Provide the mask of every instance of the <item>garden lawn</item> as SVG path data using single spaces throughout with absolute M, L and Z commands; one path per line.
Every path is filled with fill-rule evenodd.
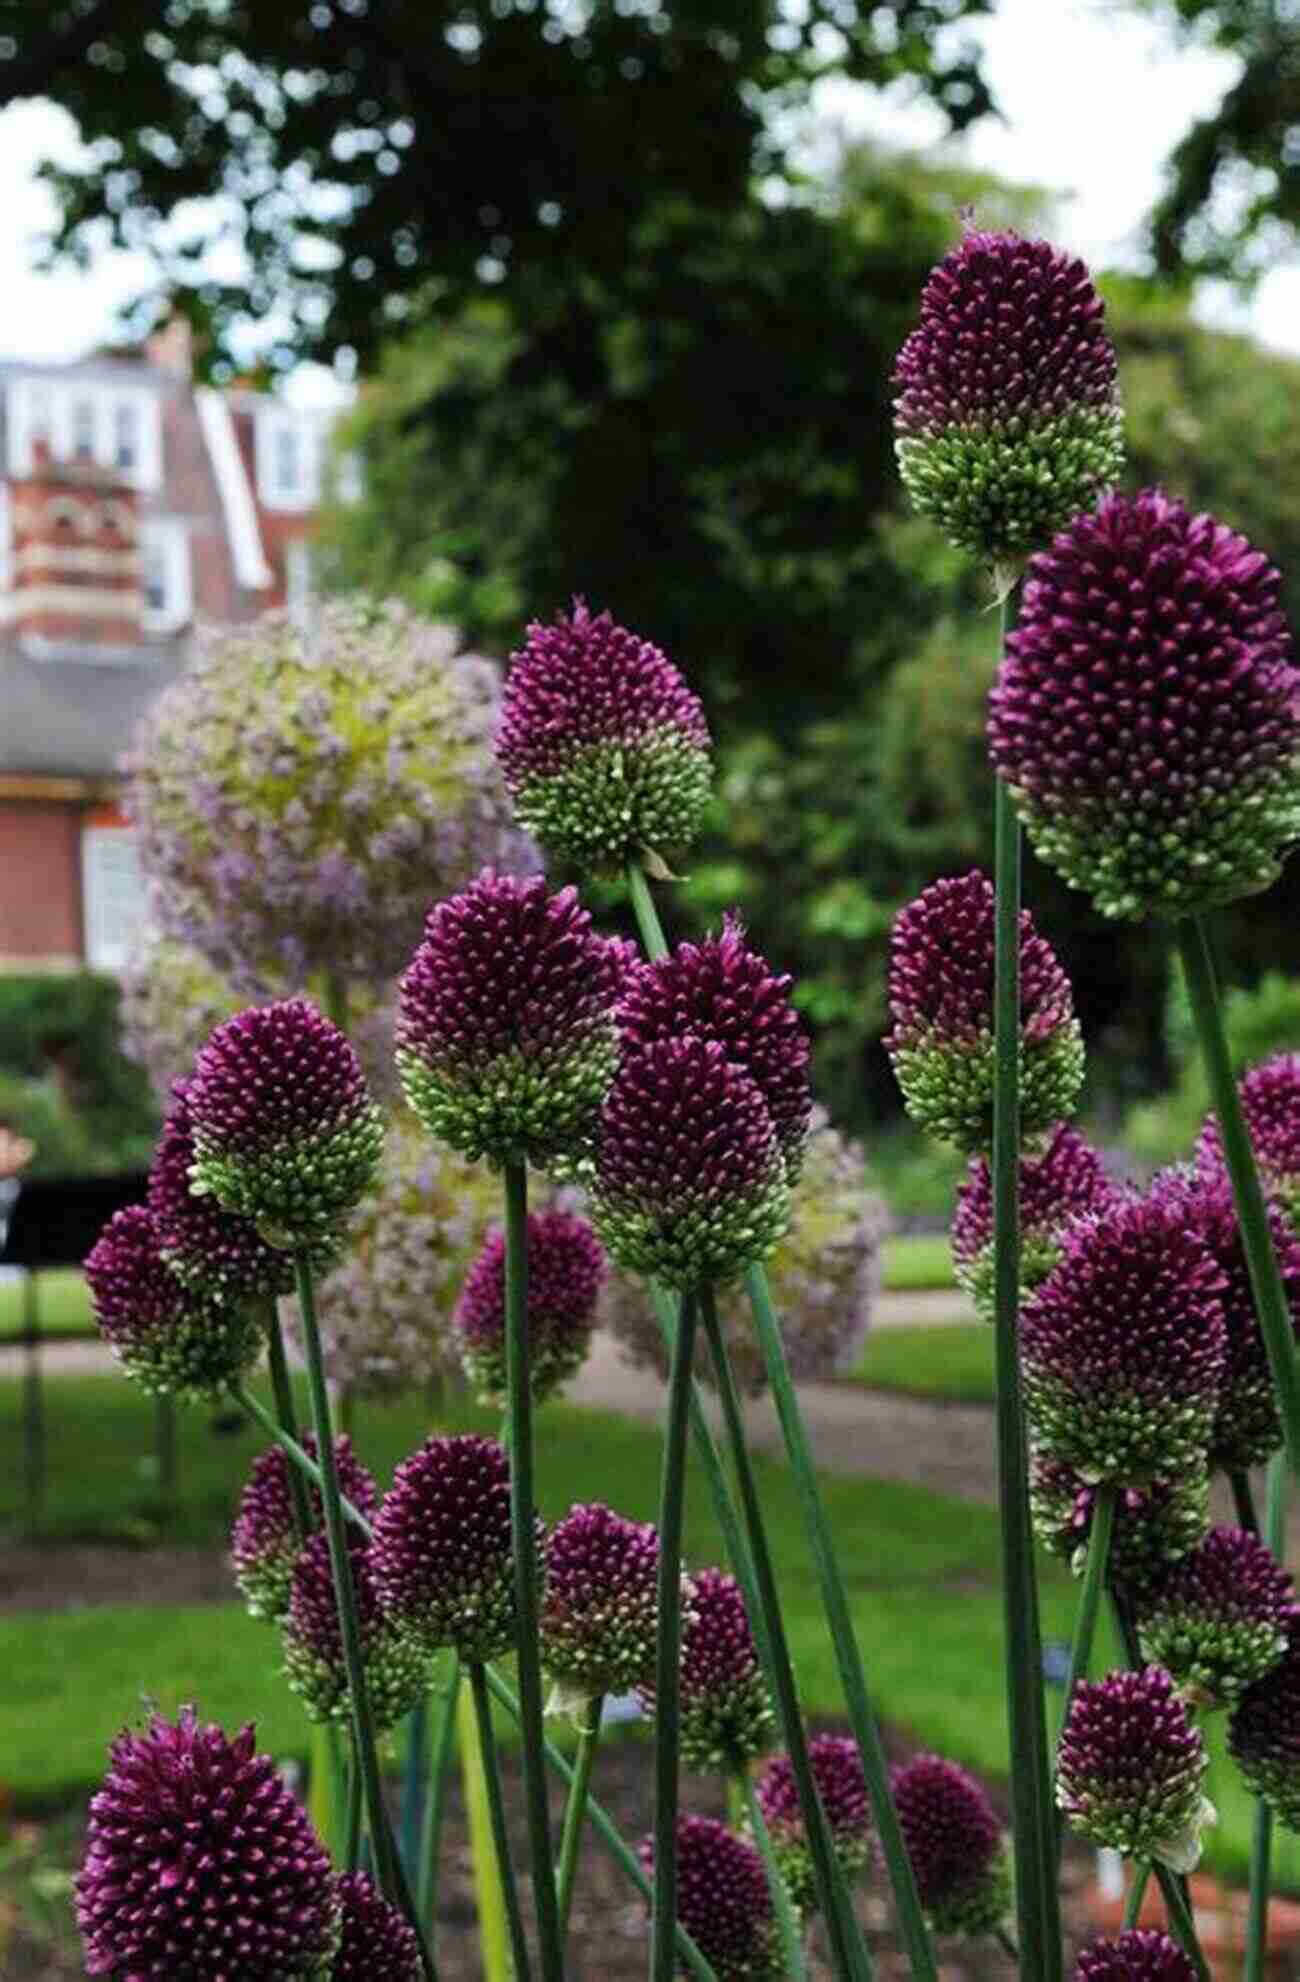
M 947 1290 L 955 1287 L 949 1239 L 946 1233 L 934 1235 L 900 1235 L 885 1239 L 882 1252 L 883 1286 L 889 1292 Z
M 84 1276 L 77 1267 L 46 1270 L 37 1275 L 39 1325 L 42 1331 L 54 1335 L 93 1334 L 94 1328 Z M 0 1346 L 9 1338 L 22 1335 L 26 1327 L 24 1278 L 6 1275 L 0 1281 Z
M 871 1388 L 957 1402 L 993 1404 L 994 1396 L 994 1337 L 992 1328 L 984 1323 L 940 1325 L 904 1325 L 875 1328 L 869 1335 L 858 1366 L 850 1379 Z

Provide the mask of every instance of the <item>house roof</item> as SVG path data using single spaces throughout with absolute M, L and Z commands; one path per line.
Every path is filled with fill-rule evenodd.
M 160 691 L 182 671 L 183 647 L 177 642 L 149 646 L 133 659 L 88 661 L 31 657 L 11 647 L 0 650 L 0 765 L 6 773 L 36 776 L 113 777 L 139 718 Z

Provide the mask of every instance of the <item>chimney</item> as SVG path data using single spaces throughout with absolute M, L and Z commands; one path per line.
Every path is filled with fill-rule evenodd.
M 180 313 L 173 315 L 162 328 L 152 333 L 146 341 L 146 354 L 150 363 L 174 376 L 188 381 L 192 377 L 193 361 L 193 333 L 189 319 Z

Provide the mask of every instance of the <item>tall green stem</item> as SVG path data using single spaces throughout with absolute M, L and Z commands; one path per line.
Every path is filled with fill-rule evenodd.
M 297 1440 L 298 1432 L 296 1409 L 277 1301 L 273 1297 L 268 1304 L 268 1362 L 276 1411 L 280 1426 L 291 1437 Z M 300 1540 L 305 1540 L 312 1530 L 314 1524 L 306 1485 L 298 1469 L 290 1465 L 287 1469 L 295 1528 Z
M 1135 1864 L 1122 1920 L 1122 1931 L 1127 1931 L 1136 1927 L 1140 1918 L 1142 1907 L 1152 1870 L 1150 1860 Z
M 469 1687 L 463 1684 L 458 1690 L 457 1715 L 463 1790 L 478 1922 L 479 1953 L 484 1982 L 511 1982 L 510 1930 L 508 1926 L 505 1891 L 499 1865 L 489 1804 L 486 1768 L 476 1709 Z
M 521 1911 L 510 1853 L 485 1670 L 482 1662 L 474 1662 L 468 1667 L 491 1825 L 494 1853 L 504 1896 L 516 1982 L 528 1982 L 531 1970 Z
M 574 1884 L 593 1766 L 600 1738 L 604 1693 L 593 1695 L 587 1700 L 579 1735 L 573 1781 L 566 1804 L 557 1872 L 557 1894 L 562 1942 L 566 1938 Z
M 428 1700 L 423 1693 L 408 1718 L 402 1789 L 400 1847 L 409 1875 L 417 1865 L 423 1812 L 428 1742 Z
M 1249 1475 L 1245 1470 L 1230 1472 L 1229 1479 L 1238 1524 L 1242 1529 L 1257 1536 L 1261 1533 Z
M 541 1969 L 546 1982 L 563 1982 L 563 1959 L 553 1867 L 546 1782 L 542 1760 L 543 1700 L 539 1651 L 536 1516 L 533 1471 L 532 1397 L 528 1329 L 527 1180 L 523 1160 L 511 1157 L 504 1165 L 506 1248 L 506 1348 L 510 1449 L 511 1512 L 520 1700 L 524 1715 L 523 1770 Z
M 668 946 L 644 869 L 634 860 L 629 860 L 625 870 L 635 918 L 646 954 L 653 962 L 668 955 Z
M 711 1353 L 756 1577 L 760 1606 L 772 1653 L 778 1711 L 803 1814 L 818 1899 L 831 1941 L 836 1967 L 841 1976 L 870 1976 L 870 1961 L 846 1891 L 814 1775 L 790 1657 L 762 1511 L 744 1432 L 743 1418 L 711 1287 L 701 1297 L 704 1326 Z
M 259 1422 L 292 1461 L 295 1468 L 318 1488 L 322 1488 L 323 1478 L 321 1466 L 275 1418 L 244 1385 L 231 1385 L 231 1395 L 241 1408 Z M 348 1498 L 340 1493 L 340 1502 L 345 1519 L 360 1530 L 368 1540 L 371 1533 L 370 1523 Z
M 777 1860 L 753 1779 L 746 1770 L 738 1778 L 755 1843 L 763 1862 L 780 1936 L 785 1974 L 789 1982 L 806 1982 L 807 1971 L 799 1922 Z
M 1042 1684 L 1041 1630 L 1028 1501 L 1028 1455 L 1018 1348 L 1020 1261 L 1019 1203 L 1020 1055 L 1019 931 L 1021 846 L 1019 825 L 1008 789 L 1001 779 L 995 780 L 995 1065 L 992 1160 L 997 1448 L 1008 1715 L 1011 1751 L 1011 1794 L 1017 1873 L 1018 1938 L 1028 1976 L 1058 1982 L 1062 1971 L 1061 1930 L 1048 1745 Z M 1004 644 L 1007 612 L 1004 601 L 1000 639 Z
M 677 1844 L 681 1615 L 681 1561 L 688 1405 L 698 1304 L 693 1293 L 682 1297 L 671 1371 L 661 1473 L 655 1683 L 655 1768 L 654 1877 L 650 1969 L 651 1982 L 673 1982 L 677 1916 Z
M 1211 1972 L 1199 1942 L 1192 1915 L 1179 1879 L 1163 1864 L 1156 1862 L 1153 1867 L 1163 1895 L 1172 1936 L 1179 1941 L 1195 1968 L 1200 1982 L 1212 1982 Z
M 1106 1483 L 1098 1488 L 1094 1505 L 1083 1580 L 1064 1695 L 1061 1726 L 1065 1725 L 1077 1687 L 1088 1672 L 1103 1589 L 1117 1505 L 1117 1488 Z
M 1249 1885 L 1249 1903 L 1244 1974 L 1245 1982 L 1263 1982 L 1267 1958 L 1267 1934 L 1271 1868 L 1272 1821 L 1269 1806 L 1259 1798 L 1255 1807 Z M 1276 1453 L 1270 1463 L 1268 1472 L 1264 1540 L 1277 1561 L 1282 1562 L 1285 1556 L 1287 1473 L 1284 1454 Z
M 432 1940 L 434 1934 L 442 1821 L 445 1808 L 445 1792 L 454 1740 L 456 1710 L 461 1676 L 459 1655 L 453 1650 L 446 1653 L 442 1683 L 434 1687 L 434 1708 L 430 1720 L 429 1765 L 418 1854 L 416 1905 Z
M 1287 1453 L 1293 1471 L 1300 1475 L 1300 1370 L 1297 1366 L 1292 1320 L 1273 1245 L 1265 1201 L 1229 1055 L 1207 930 L 1199 917 L 1178 923 L 1178 941 L 1194 1020 L 1200 1040 L 1211 1097 L 1218 1118 L 1224 1156 L 1231 1183 L 1256 1309 L 1270 1364 Z

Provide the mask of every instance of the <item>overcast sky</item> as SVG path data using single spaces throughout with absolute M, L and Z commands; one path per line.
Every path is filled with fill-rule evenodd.
M 1135 260 L 1139 227 L 1158 190 L 1161 161 L 1193 119 L 1212 107 L 1236 75 L 1234 59 L 1200 48 L 1174 47 L 1167 32 L 1108 0 L 1000 0 L 996 15 L 979 29 L 990 81 L 1006 121 L 987 120 L 964 143 L 970 159 L 1011 179 L 1048 186 L 1068 194 L 1058 231 L 1063 243 L 1098 265 Z M 40 155 L 73 151 L 76 133 L 69 119 L 48 105 L 33 102 L 0 113 L 0 184 L 7 224 L 0 238 L 0 292 L 5 300 L 0 356 L 70 358 L 113 335 L 117 307 L 151 280 L 147 262 L 123 255 L 104 255 L 86 272 L 33 273 L 34 240 L 51 219 L 51 202 L 32 174 Z M 929 108 L 830 83 L 821 92 L 817 108 L 824 119 L 850 132 L 926 147 L 939 142 L 943 121 Z M 1276 347 L 1300 352 L 1300 267 L 1294 257 L 1265 278 L 1249 307 L 1219 293 L 1205 297 L 1205 312 L 1247 328 Z M 318 397 L 327 382 L 304 371 L 295 381 L 295 396 Z

